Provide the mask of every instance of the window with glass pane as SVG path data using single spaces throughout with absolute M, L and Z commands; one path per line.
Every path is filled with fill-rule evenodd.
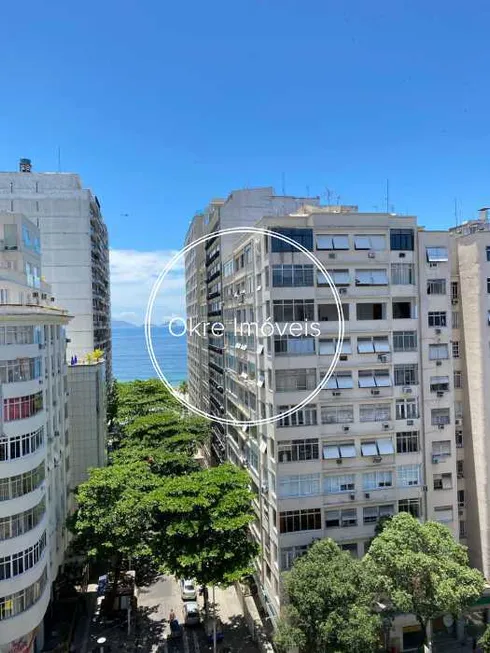
M 419 444 L 419 431 L 406 431 L 402 432 L 396 432 L 396 438 L 397 454 L 414 453 L 420 451 Z
M 394 380 L 395 386 L 401 386 L 418 385 L 418 364 L 403 364 L 401 365 L 394 365 Z
M 354 240 L 355 250 L 372 250 L 381 251 L 386 249 L 386 239 L 384 235 L 355 235 Z
M 345 286 L 350 284 L 350 277 L 348 269 L 333 269 L 328 271 L 335 285 L 340 286 Z
M 445 425 L 450 424 L 450 408 L 441 408 L 439 409 L 431 409 L 431 425 Z
M 449 357 L 448 345 L 444 343 L 437 344 L 429 344 L 429 360 L 439 360 L 448 359 Z
M 462 372 L 460 371 L 454 371 L 453 375 L 454 383 L 454 388 L 457 389 L 462 389 L 463 387 L 463 379 Z
M 415 351 L 417 348 L 417 331 L 395 331 L 393 334 L 393 347 L 395 352 L 408 351 Z
M 327 382 L 325 387 L 328 389 L 349 389 L 353 388 L 352 372 L 340 372 L 334 372 Z M 326 372 L 325 369 L 322 373 L 322 378 L 325 376 Z
M 415 398 L 413 399 L 402 399 L 396 400 L 396 419 L 413 419 L 418 418 L 418 402 Z
M 335 424 L 352 423 L 354 419 L 354 415 L 353 406 L 343 406 L 328 405 L 324 406 L 321 406 L 321 416 L 322 424 Z
M 360 408 L 360 422 L 388 421 L 391 419 L 391 404 L 368 404 L 362 405 L 361 403 Z
M 432 444 L 432 455 L 439 457 L 446 457 L 451 455 L 451 440 L 442 440 L 440 441 L 434 441 Z
M 444 392 L 449 390 L 449 376 L 435 376 L 430 378 L 430 392 Z
M 445 311 L 437 311 L 435 312 L 428 312 L 428 327 L 447 327 L 447 315 Z
M 277 423 L 277 427 L 304 426 L 316 425 L 317 421 L 317 413 L 315 405 L 307 405 L 293 413 L 282 418 Z M 281 405 L 278 409 L 278 414 L 283 414 L 296 407 L 293 405 Z
M 392 487 L 393 483 L 393 475 L 391 471 L 376 471 L 363 474 L 363 490 L 373 490 L 380 489 L 388 487 Z
M 347 235 L 331 234 L 316 234 L 316 246 L 317 250 L 349 250 L 349 239 Z
M 390 246 L 392 251 L 414 251 L 414 231 L 411 229 L 390 229 Z
M 460 356 L 459 341 L 453 341 L 452 344 L 452 357 L 455 358 L 459 358 Z
M 401 487 L 415 486 L 420 485 L 421 481 L 421 469 L 420 465 L 406 465 L 400 466 L 397 469 L 398 486 Z
M 292 228 L 272 227 L 272 231 L 280 234 L 296 242 L 309 251 L 313 251 L 313 231 L 310 229 Z M 297 252 L 298 250 L 293 244 L 283 241 L 278 238 L 271 238 L 271 252 Z
M 319 351 L 320 355 L 334 355 L 337 348 L 337 339 L 333 338 L 328 338 L 324 339 L 319 339 Z M 349 337 L 343 340 L 340 353 L 343 354 L 351 354 L 351 343 Z
M 356 509 L 342 509 L 341 512 L 341 527 L 351 527 L 357 525 L 357 513 Z
M 431 279 L 427 281 L 427 294 L 438 295 L 442 295 L 446 294 L 446 279 Z
M 448 261 L 448 252 L 446 247 L 427 247 L 426 252 L 427 262 L 443 262 Z
M 377 285 L 388 285 L 387 271 L 383 269 L 374 269 L 370 270 L 355 270 L 355 280 L 356 286 L 361 286 L 368 285 L 366 286 Z
M 398 512 L 407 512 L 413 516 L 413 517 L 418 518 L 421 516 L 421 502 L 419 498 L 411 498 L 407 499 L 403 499 L 399 500 L 398 505 Z
M 414 264 L 408 263 L 392 263 L 391 266 L 391 283 L 394 285 L 415 285 L 415 275 Z
M 342 474 L 344 475 L 325 476 L 323 485 L 325 493 L 330 494 L 340 493 L 347 492 L 351 492 L 355 490 L 355 474 Z

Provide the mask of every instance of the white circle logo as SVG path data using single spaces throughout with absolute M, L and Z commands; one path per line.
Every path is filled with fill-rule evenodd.
M 344 335 L 345 325 L 341 301 L 335 285 L 324 265 L 310 251 L 300 244 L 287 236 L 267 229 L 256 227 L 234 227 L 215 231 L 199 238 L 186 246 L 173 257 L 159 275 L 155 282 L 149 297 L 145 319 L 145 337 L 149 356 L 156 373 L 173 397 L 193 413 L 223 425 L 244 426 L 255 426 L 273 423 L 294 414 L 306 405 L 312 402 L 326 385 L 333 373 L 340 357 Z M 304 400 L 292 408 L 277 415 L 255 420 L 240 420 L 224 418 L 208 413 L 197 407 L 192 405 L 173 388 L 163 373 L 155 354 L 151 332 L 151 328 L 154 304 L 163 282 L 176 263 L 191 250 L 219 236 L 225 236 L 234 234 L 260 235 L 277 239 L 294 247 L 305 255 L 322 274 L 326 279 L 336 304 L 338 316 L 338 327 L 335 351 L 329 367 L 325 374 L 316 387 Z

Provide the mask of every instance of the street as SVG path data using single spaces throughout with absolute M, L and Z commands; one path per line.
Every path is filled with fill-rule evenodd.
M 173 577 L 160 576 L 147 587 L 140 588 L 138 597 L 139 649 L 142 653 L 207 653 L 212 650 L 206 639 L 203 626 L 183 628 L 183 637 L 179 640 L 166 640 L 169 633 L 168 617 L 172 608 L 181 624 L 183 602 L 180 595 L 180 587 Z M 223 642 L 218 645 L 218 652 L 229 646 L 231 653 L 258 653 L 258 649 L 252 640 L 234 588 L 223 590 L 216 588 L 216 614 L 222 620 L 224 636 Z M 204 618 L 203 599 L 198 596 L 198 601 Z M 210 587 L 209 596 L 209 605 L 212 612 L 212 591 Z

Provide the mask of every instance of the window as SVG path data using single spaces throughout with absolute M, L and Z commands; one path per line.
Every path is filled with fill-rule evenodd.
M 427 294 L 431 294 L 442 295 L 446 294 L 446 279 L 431 279 L 427 281 Z
M 398 454 L 410 453 L 414 453 L 420 451 L 419 436 L 419 431 L 405 431 L 403 432 L 396 432 L 396 445 Z
M 431 425 L 445 425 L 450 424 L 450 408 L 441 408 L 439 409 L 431 409 Z
M 363 523 L 366 524 L 373 523 L 377 523 L 380 517 L 390 516 L 394 514 L 394 504 L 386 504 L 386 505 L 363 507 Z
M 445 311 L 439 311 L 437 312 L 428 312 L 428 327 L 447 327 L 447 317 Z
M 411 229 L 390 229 L 390 246 L 392 251 L 414 251 L 414 231 Z
M 398 505 L 398 512 L 407 512 L 413 516 L 413 517 L 418 518 L 421 516 L 421 504 L 420 499 L 416 498 L 411 498 L 407 499 L 403 499 L 399 500 Z
M 312 460 L 318 460 L 319 456 L 319 446 L 317 438 L 311 438 L 302 440 L 298 439 L 290 441 L 280 442 L 278 444 L 278 463 L 305 461 Z
M 4 361 L 0 361 L 0 383 L 7 383 L 27 381 L 36 379 L 41 377 L 42 372 L 41 363 L 41 357 L 35 358 L 19 358 L 14 360 Z
M 445 392 L 449 390 L 449 376 L 435 376 L 430 378 L 430 392 Z
M 458 490 L 457 494 L 458 500 L 458 507 L 460 508 L 464 508 L 465 506 L 465 492 L 463 488 L 462 490 Z
M 466 522 L 463 520 L 459 520 L 459 537 L 461 538 L 465 538 L 466 536 Z
M 321 508 L 314 509 L 298 510 L 281 512 L 279 516 L 280 518 L 280 533 L 286 533 L 310 530 L 319 530 L 322 528 L 321 517 Z
M 310 229 L 272 227 L 271 230 L 276 233 L 280 234 L 296 242 L 309 251 L 313 251 L 313 231 Z M 297 252 L 298 248 L 291 244 L 283 241 L 278 238 L 271 237 L 271 252 Z
M 400 399 L 396 400 L 396 419 L 398 420 L 402 419 L 405 420 L 414 419 L 418 418 L 418 406 L 417 399 L 413 398 L 414 399 Z
M 319 339 L 319 355 L 334 355 L 337 348 L 337 338 L 329 338 L 327 339 Z M 343 340 L 341 348 L 341 354 L 352 354 L 351 346 L 350 337 Z
M 453 521 L 453 506 L 438 506 L 434 508 L 434 518 L 436 522 L 443 523 L 448 523 Z
M 412 305 L 410 301 L 392 301 L 392 315 L 393 319 L 410 319 L 415 316 L 415 312 L 412 312 Z
M 319 474 L 299 475 L 280 477 L 278 482 L 280 498 L 314 496 L 321 494 L 320 475 Z
M 312 368 L 310 369 L 298 369 L 276 370 L 275 375 L 276 391 L 292 391 L 313 390 L 316 386 L 316 368 Z
M 35 507 L 23 512 L 6 517 L 0 518 L 0 541 L 17 537 L 35 528 L 44 517 L 46 510 L 45 498 L 43 498 Z
M 487 278 L 487 293 L 490 293 L 490 278 Z
M 444 473 L 440 474 L 433 474 L 433 490 L 439 490 L 452 489 L 452 477 L 451 473 Z
M 37 602 L 44 592 L 47 582 L 47 569 L 45 568 L 40 577 L 36 582 L 28 587 L 13 594 L 7 595 L 0 598 L 0 621 L 14 616 L 20 614 L 28 609 Z
M 382 251 L 386 249 L 386 239 L 384 235 L 354 235 L 354 246 L 356 250 L 369 250 Z
M 392 471 L 377 471 L 363 474 L 363 490 L 370 491 L 372 490 L 388 488 L 393 486 L 393 475 Z
M 410 263 L 392 263 L 391 266 L 391 283 L 394 285 L 415 285 L 415 274 L 414 265 Z
M 4 435 L 0 437 L 0 462 L 21 457 L 33 453 L 44 444 L 44 426 L 35 431 L 21 435 L 8 437 Z
M 313 265 L 291 265 L 286 264 L 282 265 L 272 265 L 272 283 L 273 287 L 308 287 L 314 285 L 313 269 Z
M 329 234 L 316 234 L 316 246 L 317 250 L 349 250 L 349 239 L 347 235 Z
M 361 452 L 362 456 L 370 456 L 389 455 L 394 453 L 394 449 L 393 444 L 391 438 L 378 438 L 371 441 L 367 441 L 361 442 Z
M 463 431 L 461 430 L 456 430 L 455 435 L 456 448 L 461 448 L 464 446 L 464 442 Z
M 354 543 L 340 543 L 339 546 L 342 551 L 346 551 L 348 552 L 355 557 L 359 556 L 358 555 L 358 549 L 357 542 L 352 542 Z
M 355 282 L 356 286 L 369 286 L 388 285 L 389 281 L 388 280 L 387 271 L 384 269 L 374 269 L 362 270 L 356 269 L 355 274 Z
M 395 352 L 412 351 L 417 351 L 417 331 L 395 331 L 393 334 L 393 348 Z
M 318 304 L 318 321 L 338 321 L 338 310 L 336 304 Z M 342 304 L 342 311 L 344 319 L 347 320 L 349 319 L 349 304 Z
M 344 286 L 349 285 L 350 281 L 349 269 L 333 269 L 328 271 L 333 282 L 337 286 Z M 327 283 L 322 273 L 319 273 L 317 280 L 318 285 L 323 285 Z M 319 279 L 321 274 L 321 280 Z
M 455 401 L 454 404 L 454 412 L 455 418 L 459 419 L 463 418 L 463 402 L 461 401 Z
M 386 304 L 382 303 L 356 303 L 356 312 L 357 320 L 379 320 L 386 319 Z
M 353 388 L 352 372 L 342 371 L 338 371 L 333 373 L 326 383 L 323 387 L 327 389 L 349 389 Z M 322 371 L 322 379 L 325 375 L 326 371 Z
M 326 511 L 325 520 L 325 528 L 348 527 L 357 526 L 357 513 L 356 509 L 345 509 L 341 510 L 334 510 Z
M 452 327 L 453 329 L 457 329 L 460 328 L 460 315 L 458 311 L 453 311 L 452 314 Z
M 434 262 L 444 262 L 448 261 L 448 253 L 446 247 L 427 247 L 426 252 L 427 262 L 431 263 Z
M 22 496 L 31 492 L 38 488 L 44 480 L 45 476 L 45 467 L 43 461 L 38 467 L 23 474 L 5 478 L 0 478 L 0 501 L 8 500 Z
M 37 543 L 22 551 L 2 558 L 0 558 L 0 580 L 14 577 L 21 574 L 30 569 L 40 560 L 46 546 L 46 531 L 44 531 Z
M 444 360 L 449 358 L 448 344 L 429 344 L 429 360 Z
M 401 487 L 417 486 L 421 484 L 421 465 L 407 465 L 399 466 L 397 469 L 398 486 Z
M 489 261 L 490 261 L 490 246 L 487 246 L 486 249 L 486 260 Z
M 394 365 L 394 374 L 395 386 L 401 386 L 418 385 L 418 364 L 403 364 L 401 365 Z
M 358 377 L 358 384 L 360 388 L 366 388 L 387 387 L 391 386 L 391 380 L 389 370 L 384 370 L 359 370 Z
M 273 300 L 273 316 L 275 322 L 302 322 L 307 320 L 312 321 L 314 320 L 314 299 L 299 299 L 297 300 Z
M 459 358 L 460 356 L 460 354 L 459 341 L 453 341 L 452 344 L 452 357 L 455 358 Z
M 353 441 L 348 442 L 337 444 L 324 443 L 323 448 L 323 458 L 327 460 L 331 459 L 352 458 L 356 457 L 356 451 L 355 446 Z
M 442 441 L 434 441 L 432 444 L 432 455 L 438 458 L 443 458 L 447 457 L 451 455 L 451 440 L 444 440 Z
M 352 423 L 354 420 L 353 406 L 344 406 L 326 405 L 321 407 L 321 418 L 322 424 L 341 424 Z
M 462 460 L 460 460 L 456 462 L 457 470 L 457 478 L 461 478 L 460 479 L 464 478 L 464 461 Z
M 300 557 L 306 553 L 308 549 L 308 545 L 301 545 L 299 546 L 287 547 L 281 548 L 281 570 L 287 570 L 291 568 L 295 560 Z
M 391 417 L 391 404 L 360 404 L 360 421 L 363 422 L 390 421 Z
M 315 353 L 315 339 L 310 336 L 274 335 L 274 351 L 276 355 L 307 355 Z
M 277 423 L 277 427 L 302 426 L 317 425 L 317 411 L 315 405 L 307 405 L 293 413 L 282 418 Z M 278 414 L 282 414 L 296 407 L 293 405 L 282 405 L 278 407 Z
M 454 371 L 453 374 L 454 384 L 454 388 L 457 389 L 462 389 L 463 387 L 463 379 L 462 372 L 460 371 Z
M 333 494 L 347 492 L 351 492 L 355 490 L 355 474 L 343 474 L 345 475 L 327 476 L 324 477 L 323 487 L 326 494 Z
M 7 399 L 4 399 L 4 421 L 11 421 L 30 417 L 38 413 L 43 407 L 43 393 L 40 392 L 33 395 L 26 396 Z
M 387 336 L 375 336 L 371 337 L 358 337 L 357 342 L 357 348 L 359 353 L 386 353 L 390 352 L 390 348 L 389 341 Z

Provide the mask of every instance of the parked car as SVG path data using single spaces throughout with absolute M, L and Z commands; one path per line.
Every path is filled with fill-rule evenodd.
M 196 588 L 193 580 L 187 580 L 181 580 L 181 596 L 184 601 L 189 601 L 187 600 L 195 601 L 197 597 Z
M 200 619 L 199 607 L 196 601 L 188 601 L 184 603 L 183 609 L 184 621 L 185 625 L 192 626 L 199 625 Z

